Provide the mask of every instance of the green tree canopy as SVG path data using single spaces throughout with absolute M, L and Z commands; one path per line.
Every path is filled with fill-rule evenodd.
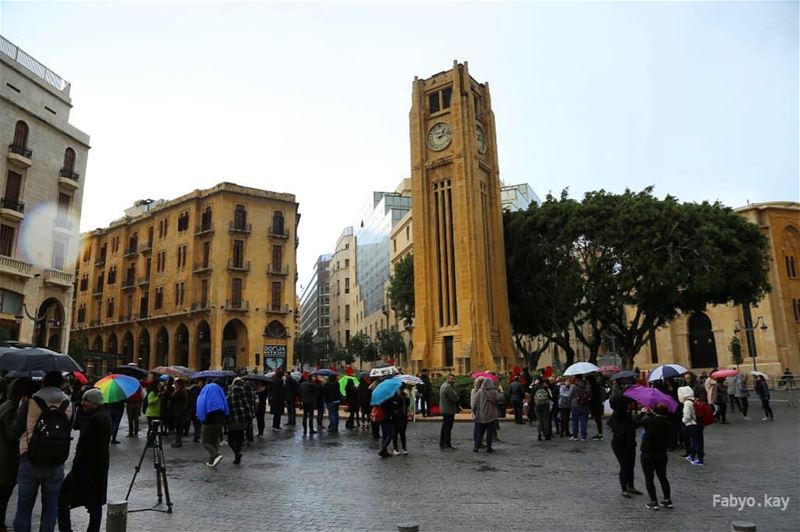
M 398 262 L 395 267 L 394 273 L 390 281 L 388 292 L 391 307 L 396 313 L 399 318 L 403 320 L 405 326 L 411 328 L 415 314 L 414 275 L 413 255 L 409 253 L 402 258 Z
M 377 335 L 377 342 L 380 354 L 389 356 L 395 358 L 399 355 L 405 353 L 405 344 L 401 335 L 398 331 L 386 330 L 380 330 Z
M 294 354 L 295 360 L 301 364 L 308 365 L 315 365 L 317 361 L 316 354 L 313 343 L 313 338 L 311 332 L 307 332 L 302 334 L 295 339 Z

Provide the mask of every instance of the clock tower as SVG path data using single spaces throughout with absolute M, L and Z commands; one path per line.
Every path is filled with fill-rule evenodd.
M 454 62 L 453 69 L 427 78 L 414 80 L 410 116 L 411 164 L 414 237 L 415 307 L 412 359 L 415 371 L 423 367 L 460 373 L 486 369 L 504 371 L 514 362 L 515 350 L 512 343 L 507 291 L 501 204 L 494 117 L 487 83 L 479 83 L 469 75 L 467 63 Z

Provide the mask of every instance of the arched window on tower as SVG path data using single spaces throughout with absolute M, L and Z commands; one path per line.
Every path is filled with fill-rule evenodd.
M 32 154 L 31 150 L 27 148 L 29 132 L 29 127 L 26 122 L 20 120 L 16 123 L 13 142 L 9 147 L 12 152 L 29 158 Z

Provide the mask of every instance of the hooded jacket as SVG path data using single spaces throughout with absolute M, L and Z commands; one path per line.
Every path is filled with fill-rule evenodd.
M 693 389 L 689 386 L 683 386 L 678 389 L 677 393 L 679 402 L 683 403 L 683 410 L 682 421 L 685 426 L 697 425 L 694 407 L 694 394 Z
M 491 379 L 485 379 L 482 384 L 480 389 L 474 394 L 471 400 L 471 407 L 475 417 L 475 422 L 484 424 L 493 422 L 498 419 L 498 404 L 501 399 L 494 383 Z

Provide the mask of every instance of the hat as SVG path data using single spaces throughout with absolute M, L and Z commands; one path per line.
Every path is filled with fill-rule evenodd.
M 102 393 L 98 388 L 92 388 L 84 392 L 82 399 L 89 402 L 99 406 L 103 405 L 104 401 Z

